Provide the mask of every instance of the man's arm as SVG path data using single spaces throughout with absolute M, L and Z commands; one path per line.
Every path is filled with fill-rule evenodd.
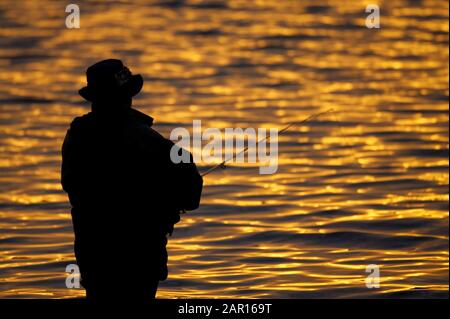
M 190 154 L 190 159 L 189 163 L 183 163 L 183 162 L 176 164 L 171 161 L 171 165 L 170 166 L 174 176 L 177 181 L 179 192 L 180 199 L 181 209 L 190 211 L 199 208 L 203 184 L 203 179 L 199 173 L 195 163 L 191 154 Z M 172 147 L 180 148 L 172 143 Z

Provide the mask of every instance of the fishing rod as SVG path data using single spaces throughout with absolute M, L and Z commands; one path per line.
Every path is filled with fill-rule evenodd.
M 316 119 L 323 115 L 335 112 L 333 109 L 329 109 L 329 110 L 311 115 L 301 121 L 295 122 L 293 122 L 289 124 L 278 132 L 278 134 L 281 134 L 285 132 L 291 128 L 291 127 L 303 124 L 315 119 Z M 249 150 L 249 146 L 248 146 L 243 149 L 243 150 L 236 154 L 226 159 L 222 162 L 216 165 L 209 169 L 205 172 L 201 174 L 202 177 L 206 176 L 210 174 L 216 170 L 220 168 L 224 169 L 226 163 L 237 158 L 238 155 L 245 154 Z M 265 141 L 269 139 L 270 139 L 270 135 L 263 138 L 256 143 L 256 146 Z M 187 211 L 183 209 L 179 213 L 183 215 L 187 213 Z
M 329 109 L 329 110 L 311 115 L 301 121 L 295 122 L 293 122 L 289 124 L 278 132 L 279 135 L 285 132 L 291 128 L 291 127 L 303 124 L 310 121 L 318 118 L 323 115 L 335 112 L 333 109 Z M 202 177 L 206 176 L 218 169 L 220 168 L 222 169 L 226 168 L 225 164 L 230 161 L 236 159 L 239 155 L 243 154 L 245 155 L 249 149 L 249 145 L 243 149 L 243 150 L 236 154 L 226 159 L 222 162 L 216 165 L 209 169 L 205 172 L 201 174 Z M 270 139 L 270 135 L 263 138 L 256 143 L 256 147 L 257 146 L 261 143 L 269 139 Z

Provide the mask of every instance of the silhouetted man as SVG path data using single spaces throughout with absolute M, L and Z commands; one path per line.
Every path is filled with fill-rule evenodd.
M 62 181 L 63 189 L 68 193 L 72 209 L 72 217 L 75 235 L 75 254 L 82 278 L 81 282 L 89 298 L 107 300 L 113 298 L 140 300 L 154 298 L 159 281 L 167 279 L 167 234 L 171 234 L 173 227 L 180 219 L 179 211 L 198 209 L 203 181 L 192 159 L 190 163 L 173 164 L 169 154 L 174 144 L 152 129 L 152 118 L 132 108 L 132 97 L 142 89 L 143 81 L 141 75 L 134 75 L 118 60 L 109 59 L 99 62 L 88 68 L 87 73 L 88 85 L 79 91 L 81 96 L 92 103 L 92 111 L 83 116 L 75 118 L 68 131 L 63 146 Z

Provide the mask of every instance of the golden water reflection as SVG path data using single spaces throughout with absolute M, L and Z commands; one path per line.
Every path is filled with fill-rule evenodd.
M 232 165 L 226 170 L 207 176 L 201 210 L 183 217 L 169 243 L 170 276 L 157 293 L 159 297 L 272 297 L 276 298 L 365 297 L 448 297 L 448 1 L 378 1 L 382 7 L 382 29 L 373 31 L 363 27 L 365 2 L 356 0 L 254 1 L 165 1 L 77 2 L 82 10 L 80 30 L 64 29 L 65 3 L 54 1 L 4 1 L 0 3 L 0 297 L 66 298 L 84 295 L 84 291 L 65 289 L 65 267 L 74 260 L 72 244 L 73 238 L 67 199 L 59 186 L 60 146 L 71 119 L 90 109 L 75 92 L 84 84 L 84 68 L 103 58 L 119 57 L 147 80 L 135 103 L 136 107 L 156 117 L 156 127 L 167 136 L 174 127 L 191 127 L 193 119 L 201 119 L 203 127 L 280 127 L 332 107 L 338 113 L 293 129 L 280 137 L 280 167 L 276 175 L 259 175 L 255 165 Z M 381 289 L 365 288 L 365 267 L 371 263 L 381 266 Z M 199 162 L 202 171 L 208 167 Z

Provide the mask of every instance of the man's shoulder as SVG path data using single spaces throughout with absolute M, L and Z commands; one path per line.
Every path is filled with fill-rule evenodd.
M 141 123 L 150 127 L 153 125 L 153 118 L 150 116 L 144 113 L 133 108 L 131 108 L 129 113 L 132 119 L 133 120 L 137 122 Z
M 92 111 L 81 116 L 75 117 L 71 123 L 70 125 L 70 129 L 76 129 L 81 128 L 85 126 L 90 125 L 93 123 L 94 117 Z
M 166 138 L 152 127 L 148 127 L 145 131 L 145 136 L 147 139 L 147 141 L 155 145 L 159 145 L 163 147 L 170 147 L 174 144 L 171 140 Z
M 131 115 L 135 123 L 137 122 L 141 132 L 151 141 L 155 143 L 170 145 L 172 144 L 172 141 L 166 138 L 156 130 L 153 127 L 153 118 L 150 116 L 135 109 L 132 109 Z

